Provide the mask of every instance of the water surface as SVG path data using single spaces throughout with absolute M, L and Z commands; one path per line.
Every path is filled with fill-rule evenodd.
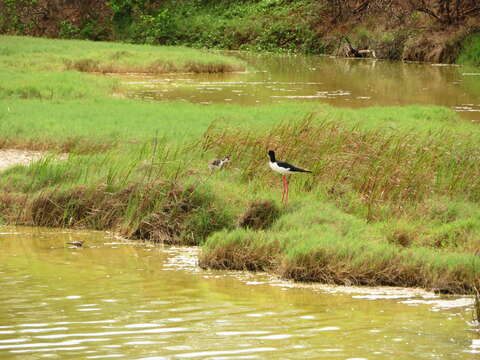
M 254 70 L 242 73 L 224 74 L 171 74 L 151 76 L 141 76 L 133 74 L 123 77 L 124 83 L 131 86 L 127 96 L 149 100 L 180 100 L 203 104 L 232 103 L 244 105 L 254 105 L 290 101 L 324 102 L 337 106 L 354 108 L 377 105 L 384 106 L 423 104 L 443 105 L 453 109 L 466 119 L 480 122 L 480 68 L 472 68 L 450 65 L 394 62 L 370 59 L 347 59 L 318 56 L 257 54 L 238 52 L 228 52 L 232 55 L 243 58 Z
M 196 265 L 197 248 L 171 248 L 119 241 L 108 234 L 99 232 L 79 232 L 0 227 L 0 358 L 5 359 L 171 359 L 434 359 L 478 359 L 480 352 L 480 336 L 469 323 L 472 313 L 465 305 L 472 301 L 464 297 L 447 298 L 445 302 L 431 294 L 401 290 L 396 292 L 379 289 L 375 292 L 359 289 L 346 292 L 336 288 L 310 287 L 297 287 L 264 274 L 256 275 L 238 272 L 216 272 L 200 270 Z M 85 248 L 75 248 L 66 243 L 73 240 L 85 240 Z

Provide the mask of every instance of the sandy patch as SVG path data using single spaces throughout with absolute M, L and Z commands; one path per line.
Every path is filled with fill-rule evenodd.
M 20 164 L 27 165 L 30 163 L 38 160 L 46 154 L 44 152 L 24 150 L 6 149 L 8 150 L 0 150 L 0 171 L 12 166 Z

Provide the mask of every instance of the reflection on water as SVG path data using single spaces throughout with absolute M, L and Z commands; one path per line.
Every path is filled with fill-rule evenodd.
M 448 298 L 449 308 L 441 305 L 440 299 L 422 291 L 353 289 L 349 292 L 341 288 L 306 286 L 297 287 L 264 274 L 201 271 L 196 265 L 197 248 L 163 248 L 141 243 L 126 243 L 100 232 L 73 232 L 20 228 L 0 228 L 0 359 L 102 359 L 107 358 L 130 359 L 411 359 L 477 359 L 480 352 L 480 336 L 468 324 L 472 313 L 464 306 L 472 303 L 470 298 Z M 84 248 L 69 247 L 67 241 L 84 240 Z
M 161 76 L 141 76 L 132 74 L 124 77 L 124 83 L 131 86 L 127 93 L 131 97 L 149 100 L 180 100 L 204 104 L 221 103 L 234 103 L 244 105 L 250 105 L 288 101 L 321 101 L 337 106 L 352 107 L 423 104 L 433 104 L 447 106 L 458 112 L 467 119 L 480 122 L 480 69 L 468 70 L 458 66 L 442 66 L 428 64 L 393 62 L 370 59 L 343 59 L 315 56 L 256 54 L 231 52 L 232 55 L 240 57 L 247 61 L 255 70 L 243 73 L 223 74 L 169 74 Z

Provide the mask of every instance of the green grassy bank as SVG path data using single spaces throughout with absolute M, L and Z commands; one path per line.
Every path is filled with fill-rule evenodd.
M 121 98 L 122 89 L 115 79 L 63 69 L 17 69 L 7 55 L 0 60 L 19 81 L 5 81 L 0 92 L 0 147 L 51 151 L 49 156 L 29 166 L 15 166 L 2 172 L 0 178 L 0 218 L 2 223 L 112 230 L 128 237 L 177 244 L 202 245 L 201 266 L 223 269 L 267 270 L 291 279 L 346 284 L 418 286 L 469 294 L 480 275 L 480 161 L 478 126 L 462 121 L 449 109 L 432 106 L 369 108 L 358 110 L 340 109 L 325 105 L 293 103 L 254 107 L 137 101 Z M 281 179 L 268 169 L 266 150 L 277 149 L 278 157 L 314 171 L 290 179 L 290 201 L 288 206 L 281 205 Z M 206 165 L 211 158 L 231 155 L 232 161 L 221 171 L 211 172 Z M 58 160 L 57 153 L 69 152 L 66 160 Z M 20 53 L 23 38 L 16 38 Z M 28 49 L 31 39 L 24 39 Z
M 160 48 L 152 46 L 76 40 L 58 40 L 11 36 L 0 36 L 0 62 L 2 70 L 43 71 L 68 71 L 112 73 L 133 72 L 148 73 L 183 72 L 219 72 L 240 71 L 245 69 L 245 64 L 238 60 L 209 52 L 177 46 L 165 47 Z

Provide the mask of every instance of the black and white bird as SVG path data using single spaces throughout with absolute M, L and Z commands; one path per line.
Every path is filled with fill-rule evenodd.
M 299 173 L 311 173 L 311 171 L 302 169 L 285 162 L 281 162 L 277 161 L 275 157 L 275 153 L 273 150 L 269 150 L 268 153 L 269 159 L 270 157 L 269 165 L 272 170 L 278 173 L 282 174 L 282 178 L 284 187 L 282 197 L 282 202 L 285 202 L 285 205 L 288 201 L 288 183 L 286 179 L 286 174 Z
M 214 159 L 209 162 L 208 166 L 210 169 L 211 170 L 218 170 L 222 168 L 224 164 L 225 164 L 230 161 L 230 157 L 228 156 L 224 157 L 226 158 L 220 159 Z

